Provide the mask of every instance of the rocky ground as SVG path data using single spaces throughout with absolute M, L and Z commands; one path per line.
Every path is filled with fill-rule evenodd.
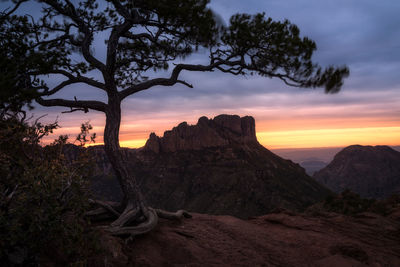
M 146 235 L 136 238 L 127 244 L 120 239 L 106 235 L 102 235 L 102 243 L 105 248 L 105 252 L 102 257 L 97 259 L 97 264 L 106 264 L 114 266 L 293 266 L 400 266 L 400 208 L 390 215 L 385 217 L 372 213 L 361 213 L 355 216 L 347 216 L 334 213 L 304 214 L 299 214 L 283 211 L 245 220 L 229 216 L 214 216 L 202 214 L 193 214 L 193 219 L 186 219 L 181 222 L 162 220 L 154 231 Z

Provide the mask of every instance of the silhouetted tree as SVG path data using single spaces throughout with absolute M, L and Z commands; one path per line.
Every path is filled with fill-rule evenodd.
M 43 106 L 60 106 L 70 108 L 70 112 L 95 110 L 105 113 L 106 119 L 104 134 L 105 151 L 114 169 L 124 195 L 122 203 L 94 201 L 102 207 L 88 214 L 94 216 L 112 215 L 116 219 L 108 230 L 116 235 L 137 234 L 148 232 L 156 225 L 158 216 L 171 218 L 189 215 L 183 211 L 168 213 L 147 207 L 136 180 L 124 164 L 125 160 L 119 146 L 119 133 L 121 118 L 121 102 L 130 95 L 157 86 L 172 86 L 179 83 L 192 88 L 190 83 L 179 78 L 182 71 L 196 71 L 207 72 L 216 70 L 235 75 L 245 75 L 256 74 L 270 78 L 278 78 L 288 85 L 298 87 L 324 87 L 326 92 L 333 93 L 340 91 L 344 78 L 349 74 L 347 67 L 330 67 L 323 69 L 311 60 L 312 55 L 316 48 L 315 43 L 306 37 L 300 37 L 298 27 L 288 21 L 274 21 L 263 14 L 250 15 L 246 14 L 237 14 L 231 17 L 229 25 L 225 27 L 216 23 L 215 15 L 207 6 L 210 0 L 86 0 L 78 3 L 67 0 L 37 0 L 37 4 L 43 7 L 41 18 L 30 18 L 25 20 L 26 26 L 23 44 L 27 50 L 24 56 L 29 64 L 24 73 L 29 75 L 31 83 L 30 88 L 41 95 L 34 99 Z M 80 83 L 98 89 L 107 96 L 107 101 L 70 99 L 48 98 L 66 87 Z M 177 63 L 200 48 L 209 50 L 207 64 Z M 105 37 L 106 53 L 104 60 L 99 59 L 93 51 L 95 37 Z M 66 79 L 53 88 L 49 88 L 40 77 L 53 74 L 62 75 Z M 168 69 L 172 67 L 168 78 L 153 77 L 157 71 Z M 102 78 L 98 80 L 89 76 L 88 71 L 97 70 Z

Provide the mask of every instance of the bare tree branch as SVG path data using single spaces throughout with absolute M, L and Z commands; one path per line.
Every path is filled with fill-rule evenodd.
M 8 9 L 7 9 L 2 12 L 0 12 L 0 21 L 6 18 L 12 14 L 18 9 L 21 4 L 28 1 L 29 0 L 20 0 L 16 3 L 15 3 L 14 7 L 8 11 Z
M 60 106 L 72 108 L 89 109 L 105 112 L 106 110 L 107 104 L 104 103 L 99 101 L 88 101 L 74 100 L 54 99 L 44 99 L 40 97 L 35 100 L 40 104 L 40 105 L 49 107 L 52 106 Z
M 165 86 L 169 86 L 173 85 L 177 83 L 181 83 L 187 85 L 188 87 L 192 87 L 191 85 L 185 82 L 177 79 L 179 76 L 182 70 L 193 71 L 212 71 L 216 68 L 222 65 L 234 66 L 241 64 L 241 61 L 219 61 L 213 63 L 209 65 L 202 65 L 184 64 L 180 64 L 176 65 L 171 74 L 170 78 L 157 78 L 146 81 L 139 84 L 134 85 L 120 92 L 120 98 L 121 100 L 132 94 L 145 90 L 158 85 Z
M 88 77 L 80 75 L 76 76 L 73 75 L 69 72 L 65 70 L 59 70 L 52 70 L 44 72 L 38 72 L 36 71 L 27 73 L 30 75 L 34 75 L 55 74 L 59 74 L 63 75 L 69 79 L 68 81 L 69 83 L 64 86 L 71 84 L 76 83 L 84 83 L 89 85 L 100 89 L 106 91 L 106 86 L 104 83 L 100 82 Z M 63 88 L 59 88 L 57 91 L 55 88 L 50 91 L 48 95 L 51 93 L 54 93 Z
M 59 91 L 65 87 L 72 84 L 77 83 L 76 81 L 72 80 L 67 80 L 65 81 L 64 81 L 59 84 L 52 89 L 51 90 L 47 90 L 43 93 L 46 95 L 51 95 Z
M 85 113 L 89 112 L 88 108 L 70 108 L 70 110 L 64 111 L 60 113 L 66 114 L 67 113 L 71 113 L 79 111 L 83 111 Z
M 178 83 L 182 84 L 190 88 L 193 88 L 193 85 L 188 83 L 185 81 L 181 80 L 177 80 L 177 84 Z

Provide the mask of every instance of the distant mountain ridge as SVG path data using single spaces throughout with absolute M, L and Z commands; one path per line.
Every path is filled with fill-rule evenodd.
M 332 161 L 335 155 L 345 147 L 317 147 L 315 148 L 295 148 L 275 149 L 271 149 L 272 152 L 284 158 L 289 159 L 297 163 L 300 163 L 306 161 L 312 160 L 316 160 L 328 163 Z
M 313 160 L 306 160 L 299 163 L 305 170 L 307 174 L 311 176 L 316 172 L 320 170 L 328 165 L 327 163 L 316 159 L 311 159 Z
M 395 193 L 400 193 L 400 152 L 393 149 L 388 146 L 368 146 L 354 145 L 345 148 L 336 155 L 331 163 L 321 170 L 314 174 L 314 178 L 319 182 L 336 192 L 340 192 L 346 189 L 349 189 L 359 194 L 363 197 L 376 198 L 383 198 Z
M 265 214 L 279 207 L 295 210 L 301 210 L 331 194 L 331 192 L 306 174 L 303 168 L 289 160 L 282 159 L 258 143 L 255 133 L 255 122 L 253 118 L 248 116 L 240 118 L 236 115 L 220 115 L 212 119 L 201 117 L 196 125 L 189 125 L 183 122 L 169 131 L 165 132 L 163 137 L 158 137 L 153 132 L 143 148 L 135 150 L 124 150 L 127 156 L 129 169 L 135 176 L 149 204 L 154 207 L 172 210 L 184 208 L 191 211 L 212 214 L 227 214 L 243 218 Z M 98 169 L 97 178 L 93 180 L 93 188 L 98 194 L 108 199 L 118 197 L 118 186 L 112 177 L 112 173 L 106 173 L 110 168 L 102 147 L 90 148 L 96 157 Z

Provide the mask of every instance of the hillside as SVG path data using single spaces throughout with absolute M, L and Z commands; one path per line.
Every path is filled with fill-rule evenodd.
M 144 147 L 137 150 L 124 150 L 127 156 L 130 170 L 137 178 L 141 188 L 150 206 L 171 210 L 183 208 L 191 211 L 210 214 L 225 214 L 245 218 L 264 214 L 278 207 L 282 207 L 294 210 L 301 210 L 308 206 L 325 198 L 330 192 L 307 175 L 303 168 L 289 160 L 282 159 L 259 144 L 255 134 L 255 120 L 251 117 L 242 117 L 231 115 L 221 115 L 211 119 L 201 117 L 196 125 L 189 125 L 183 122 L 171 130 L 165 132 L 163 138 L 152 134 Z M 96 179 L 93 179 L 93 187 L 96 193 L 106 199 L 117 199 L 119 190 L 101 146 L 97 148 L 89 148 L 95 156 L 98 170 Z
M 333 161 L 326 167 L 314 174 L 314 178 L 319 182 L 336 192 L 340 192 L 346 189 L 349 189 L 359 194 L 363 197 L 378 198 L 383 198 L 395 193 L 400 193 L 400 152 L 397 151 L 387 146 L 367 146 L 353 145 L 345 148 L 335 156 Z

